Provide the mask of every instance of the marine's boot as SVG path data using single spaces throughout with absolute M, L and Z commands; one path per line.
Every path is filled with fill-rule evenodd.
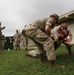
M 39 56 L 41 64 L 43 61 L 44 63 L 44 58 L 43 54 L 40 54 Z

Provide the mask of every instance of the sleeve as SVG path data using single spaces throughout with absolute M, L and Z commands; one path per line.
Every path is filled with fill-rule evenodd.
M 0 27 L 0 31 L 1 30 L 5 29 L 5 27 Z
M 47 25 L 48 23 L 48 25 L 52 26 L 53 22 L 52 19 L 49 18 L 46 22 Z
M 57 36 L 58 37 L 60 26 L 58 26 L 54 27 L 51 31 L 51 35 L 52 37 Z

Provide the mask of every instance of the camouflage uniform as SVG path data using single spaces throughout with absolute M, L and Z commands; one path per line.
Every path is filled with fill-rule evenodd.
M 4 46 L 4 42 L 5 38 L 3 34 L 2 36 L 2 32 L 0 32 L 0 50 L 3 51 Z
M 53 28 L 53 24 L 54 24 L 52 20 L 53 19 L 47 18 L 45 19 L 36 21 L 33 23 L 26 26 L 26 35 L 35 42 L 38 48 L 39 51 L 40 49 L 40 53 L 41 55 L 44 51 L 45 49 L 47 58 L 49 61 L 54 60 L 55 60 L 56 56 L 55 57 L 55 53 L 54 50 L 55 52 L 54 47 L 54 42 L 51 37 L 50 37 L 46 34 L 44 30 L 46 29 L 44 29 L 46 24 L 49 24 L 51 26 L 51 30 Z M 41 30 L 41 28 L 42 28 L 42 29 Z
M 63 40 L 62 40 L 58 38 L 56 39 L 58 40 L 54 40 L 55 36 L 54 38 L 54 33 L 57 37 L 58 35 L 60 31 L 59 32 L 61 24 L 60 26 L 58 26 L 52 29 L 51 32 L 51 36 L 54 41 L 54 44 L 55 48 L 54 46 L 55 50 L 61 45 L 62 42 L 63 44 Z M 37 48 L 36 50 L 29 51 L 27 54 L 28 56 L 32 56 L 35 57 L 39 56 L 40 52 L 40 50 L 39 52 Z M 71 46 L 70 46 L 66 44 L 65 43 L 67 50 L 68 48 L 69 54 L 70 55 L 72 55 L 71 48 Z M 68 28 L 69 34 L 71 34 L 70 30 Z
M 58 38 L 54 43 L 55 49 L 56 50 L 61 44 L 61 43 L 65 44 L 68 51 L 69 51 L 69 55 L 72 55 L 71 46 L 67 44 L 64 43 L 64 40 Z M 55 34 L 57 37 L 60 31 L 60 26 L 62 25 L 58 26 L 51 30 L 52 34 L 51 33 L 52 38 L 54 38 L 53 34 Z M 67 30 L 69 31 L 69 36 L 71 33 L 71 32 L 68 28 Z M 68 37 L 67 36 L 67 38 L 68 38 Z
M 17 49 L 15 50 L 20 49 L 20 40 L 21 42 L 20 37 L 20 33 L 16 33 L 13 37 L 14 41 L 14 49 Z
M 4 27 L 1 27 L 1 21 L 0 24 L 0 51 L 3 51 L 3 41 L 2 43 L 3 39 L 2 34 L 2 30 L 5 29 L 5 25 Z
M 2 35 L 2 52 L 4 49 L 4 43 L 5 39 L 6 39 L 4 35 Z
M 0 30 L 0 51 L 2 51 L 2 32 Z
M 26 34 L 26 30 L 24 28 L 22 31 L 22 35 L 24 36 L 25 40 L 25 49 L 28 50 L 28 38 Z

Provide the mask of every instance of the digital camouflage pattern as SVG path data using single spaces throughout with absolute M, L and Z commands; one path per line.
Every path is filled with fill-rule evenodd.
M 33 40 L 37 46 L 39 51 L 40 51 L 40 54 L 43 54 L 44 51 L 46 51 L 46 55 L 49 61 L 51 60 L 55 60 L 56 57 L 54 51 L 55 53 L 54 48 L 54 42 L 51 38 L 51 37 L 48 36 L 44 31 L 45 31 L 45 27 L 46 23 L 49 23 L 52 29 L 53 23 L 53 22 L 50 18 L 46 19 L 48 18 L 36 21 L 33 23 L 26 26 L 26 34 L 29 38 Z

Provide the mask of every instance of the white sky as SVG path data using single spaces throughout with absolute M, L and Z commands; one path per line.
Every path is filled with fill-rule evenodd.
M 6 36 L 10 36 L 11 34 L 11 36 L 15 34 L 16 29 L 19 29 L 21 31 L 24 27 L 24 25 L 27 25 L 32 22 L 38 19 L 48 17 L 51 15 L 49 14 L 56 13 L 59 15 L 61 15 L 70 11 L 74 10 L 74 0 L 0 0 L 0 21 L 2 22 L 2 26 L 5 26 L 6 27 L 4 31 L 3 29 L 3 34 Z

